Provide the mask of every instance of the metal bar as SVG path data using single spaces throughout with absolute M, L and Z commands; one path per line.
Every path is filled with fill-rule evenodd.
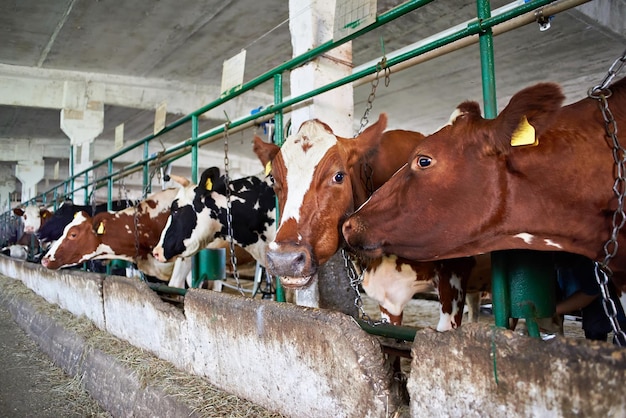
M 485 117 L 489 119 L 495 118 L 497 114 L 497 108 L 495 78 L 495 67 L 493 43 L 493 36 L 490 28 L 487 28 L 479 33 L 480 54 L 483 94 Z M 477 0 L 477 15 L 480 22 L 491 17 L 490 3 L 489 0 Z
M 281 146 L 283 142 L 283 117 L 282 110 L 278 110 L 275 115 L 274 126 L 274 136 L 273 140 L 277 145 Z M 280 73 L 274 75 L 274 103 L 278 104 L 283 101 L 283 95 L 282 74 Z M 275 281 L 276 295 L 276 301 L 281 302 L 285 302 L 286 300 L 284 289 L 280 280 L 278 277 L 274 277 Z M 278 222 L 280 215 L 278 201 L 277 197 L 275 197 L 276 215 L 276 222 Z
M 142 181 L 143 189 L 146 193 L 151 193 L 151 186 L 149 174 L 149 163 L 146 161 L 149 156 L 149 142 L 145 141 L 144 144 L 144 155 L 142 167 L 143 169 L 143 177 Z
M 415 328 L 403 326 L 398 326 L 387 324 L 372 325 L 365 321 L 360 319 L 355 319 L 359 326 L 365 331 L 370 334 L 375 335 L 392 338 L 405 341 L 414 341 L 417 329 Z
M 110 211 L 112 210 L 112 202 L 113 186 L 113 182 L 112 177 L 109 177 L 107 183 L 107 210 Z M 113 168 L 113 161 L 110 159 L 108 159 L 108 172 L 109 176 L 112 172 Z M 96 189 L 94 185 L 92 193 L 95 193 Z M 95 195 L 94 198 L 95 200 Z
M 198 125 L 198 115 L 193 115 L 191 120 L 192 122 L 192 133 L 191 140 L 193 143 L 191 150 L 191 179 L 193 183 L 198 183 L 198 144 L 197 142 L 199 126 Z

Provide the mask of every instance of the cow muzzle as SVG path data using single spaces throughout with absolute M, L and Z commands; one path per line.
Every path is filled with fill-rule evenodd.
M 273 249 L 268 249 L 266 256 L 266 266 L 268 270 L 272 275 L 281 276 L 281 282 L 285 287 L 294 288 L 300 288 L 308 286 L 317 272 L 317 263 L 313 258 L 310 249 L 301 245 L 287 244 L 282 244 Z
M 381 257 L 383 253 L 380 243 L 368 242 L 365 232 L 366 232 L 367 228 L 361 218 L 356 215 L 352 215 L 342 224 L 342 231 L 345 241 L 351 249 L 363 256 L 374 258 Z

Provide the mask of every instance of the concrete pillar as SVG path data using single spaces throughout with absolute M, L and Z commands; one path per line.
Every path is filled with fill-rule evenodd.
M 335 10 L 335 0 L 289 0 L 290 16 L 290 28 L 293 52 L 294 57 L 299 55 L 332 39 Z M 353 137 L 353 90 L 352 85 L 348 84 L 312 98 L 308 106 L 297 105 L 297 109 L 291 113 L 292 125 L 295 131 L 306 120 L 317 118 L 329 125 L 336 134 L 347 137 Z M 290 79 L 291 87 L 291 96 L 294 97 L 351 74 L 352 70 L 352 43 L 348 42 L 326 53 L 322 56 L 292 71 Z
M 93 163 L 94 158 L 92 149 L 95 138 L 102 133 L 104 116 L 104 85 L 95 83 L 71 82 L 66 80 L 64 87 L 63 107 L 60 117 L 60 126 L 63 131 L 70 139 L 73 151 L 73 173 L 76 174 L 90 167 Z M 74 203 L 83 204 L 89 192 L 85 191 L 74 194 Z M 84 184 L 84 178 L 77 178 L 74 184 L 75 188 L 79 187 Z M 69 171 L 72 172 L 72 166 Z
M 10 194 L 16 190 L 16 183 L 14 174 L 9 166 L 0 166 L 0 213 L 7 211 L 11 209 L 10 204 Z
M 294 57 L 299 55 L 332 39 L 335 8 L 335 0 L 289 0 L 290 18 L 290 30 Z M 305 105 L 297 104 L 297 109 L 291 112 L 292 125 L 295 132 L 305 120 L 317 118 L 329 125 L 336 134 L 347 137 L 353 137 L 353 92 L 352 85 L 347 85 L 316 96 Z M 349 42 L 292 71 L 290 81 L 292 97 L 305 93 L 343 77 L 350 75 L 352 70 L 352 46 Z M 324 301 L 320 301 L 319 288 L 314 285 L 296 292 L 296 303 L 305 306 L 325 306 Z M 324 287 L 323 271 L 320 271 L 318 283 L 322 282 Z
M 18 161 L 15 171 L 15 176 L 22 183 L 21 200 L 23 202 L 35 197 L 37 194 L 37 185 L 44 177 L 45 168 L 43 159 L 39 160 L 26 160 Z

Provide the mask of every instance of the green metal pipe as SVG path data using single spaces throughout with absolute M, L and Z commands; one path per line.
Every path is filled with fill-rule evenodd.
M 192 182 L 197 184 L 198 180 L 198 143 L 197 139 L 199 131 L 198 115 L 193 115 L 191 119 L 192 125 L 192 131 L 191 140 L 193 143 L 191 151 L 191 178 Z
M 414 341 L 417 329 L 404 326 L 398 326 L 387 324 L 372 325 L 361 319 L 355 319 L 359 326 L 365 331 L 370 334 L 406 341 Z
M 89 171 L 85 171 L 84 178 L 84 185 L 79 189 L 84 189 L 84 204 L 87 205 L 90 203 L 89 200 L 89 192 L 88 188 L 89 180 Z
M 280 146 L 283 144 L 283 117 L 282 110 L 278 110 L 275 115 L 274 128 L 274 143 Z M 283 95 L 282 74 L 278 73 L 274 75 L 274 103 L 281 103 L 283 100 Z M 276 301 L 281 302 L 286 302 L 285 292 L 279 277 L 274 277 L 276 290 Z M 280 220 L 280 214 L 279 209 L 278 200 L 275 196 L 276 206 L 276 221 Z
M 112 177 L 109 177 L 107 181 L 107 210 L 110 211 L 113 209 L 112 203 L 113 187 L 113 182 Z M 108 162 L 108 172 L 109 176 L 112 173 L 113 169 L 113 161 L 109 159 Z M 95 193 L 95 185 L 92 192 L 93 193 Z
M 150 193 L 151 191 L 151 184 L 149 184 L 150 180 L 149 175 L 149 163 L 145 162 L 146 160 L 149 156 L 149 142 L 145 141 L 147 142 L 144 142 L 144 146 L 143 155 L 144 155 L 142 167 L 143 167 L 143 178 L 142 180 L 143 188 L 146 192 Z
M 170 287 L 166 285 L 155 283 L 148 283 L 148 285 L 152 290 L 157 291 L 162 293 L 173 294 L 182 295 L 182 296 L 186 295 L 187 291 L 186 289 L 171 287 Z
M 489 119 L 495 118 L 497 114 L 496 92 L 495 79 L 495 65 L 493 43 L 493 34 L 490 26 L 479 33 L 479 38 L 481 67 L 483 94 L 485 117 Z M 477 0 L 477 14 L 479 23 L 491 17 L 490 0 Z

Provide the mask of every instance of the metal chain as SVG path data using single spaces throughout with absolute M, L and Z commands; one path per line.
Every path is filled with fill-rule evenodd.
M 353 261 L 348 252 L 342 248 L 341 252 L 344 262 L 344 267 L 347 272 L 351 288 L 355 291 L 356 296 L 354 302 L 355 307 L 359 310 L 360 318 L 372 326 L 376 326 L 388 322 L 385 320 L 373 321 L 363 308 L 363 303 L 359 287 L 361 285 L 363 278 L 363 269 L 359 275 L 357 273 L 354 265 L 355 261 Z
M 360 121 L 360 125 L 355 137 L 358 136 L 369 123 L 369 114 L 373 107 L 373 103 L 375 99 L 376 95 L 376 91 L 380 81 L 380 72 L 384 70 L 385 78 L 385 87 L 388 87 L 390 82 L 390 68 L 386 66 L 386 59 L 384 56 L 376 66 L 376 74 L 374 79 L 372 80 L 371 85 L 372 87 L 366 103 L 366 107 L 363 115 Z
M 354 304 L 360 312 L 361 318 L 371 325 L 377 325 L 387 321 L 372 321 L 370 317 L 364 312 L 362 298 L 359 289 L 363 279 L 363 271 L 357 275 L 354 264 L 346 250 L 342 249 L 342 254 L 344 261 L 344 266 L 350 281 L 350 285 L 354 290 L 356 294 Z M 376 97 L 376 91 L 380 81 L 380 72 L 384 70 L 385 78 L 384 83 L 387 88 L 390 83 L 390 70 L 386 63 L 386 57 L 383 57 L 376 67 L 376 74 L 371 83 L 371 91 L 368 97 L 364 113 L 360 120 L 359 128 L 354 137 L 357 137 L 369 123 L 369 114 L 373 107 L 373 103 Z M 369 195 L 373 194 L 373 188 L 372 179 L 373 169 L 369 164 L 365 164 L 363 168 L 363 173 L 365 176 L 365 185 Z
M 609 263 L 616 255 L 619 247 L 618 240 L 619 233 L 626 222 L 626 214 L 624 210 L 624 199 L 626 195 L 626 178 L 625 174 L 626 164 L 626 150 L 620 143 L 617 136 L 618 130 L 617 123 L 608 105 L 608 99 L 613 94 L 608 87 L 612 80 L 623 67 L 626 60 L 626 49 L 621 56 L 613 62 L 603 82 L 588 91 L 588 97 L 597 100 L 605 123 L 605 130 L 612 143 L 613 156 L 616 167 L 616 178 L 612 189 L 617 199 L 618 206 L 613 214 L 611 236 L 604 245 L 604 260 L 600 263 L 595 261 L 595 277 L 601 291 L 603 307 L 613 329 L 615 341 L 619 347 L 626 346 L 626 334 L 620 327 L 617 317 L 617 310 L 615 304 L 610 296 L 608 285 L 609 278 L 614 274 L 609 267 Z
M 237 267 L 237 257 L 235 253 L 235 247 L 233 234 L 232 219 L 231 190 L 230 192 L 229 162 L 229 149 L 228 142 L 229 138 L 228 131 L 229 121 L 227 121 L 224 126 L 224 156 L 225 178 L 227 205 L 227 229 L 229 237 L 230 258 L 233 270 L 233 275 L 237 285 L 237 289 L 243 297 L 245 295 L 239 279 L 239 273 Z

